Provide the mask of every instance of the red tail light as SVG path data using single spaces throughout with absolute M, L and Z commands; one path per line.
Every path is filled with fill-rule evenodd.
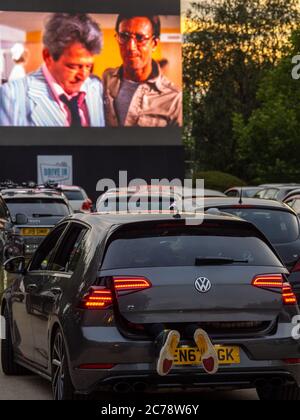
M 282 295 L 283 301 L 285 305 L 295 305 L 297 304 L 297 300 L 295 295 L 293 292 L 291 285 L 288 283 L 284 283 L 283 286 L 282 291 Z
M 283 362 L 289 364 L 293 365 L 296 364 L 300 364 L 300 359 L 298 358 L 290 358 L 288 359 L 283 359 Z
M 91 287 L 88 294 L 84 297 L 81 303 L 81 308 L 85 309 L 94 310 L 105 309 L 112 305 L 113 300 L 112 299 L 112 294 L 110 290 L 106 288 L 102 287 Z
M 84 309 L 93 310 L 97 310 L 106 309 L 110 307 L 113 303 L 113 293 L 109 288 L 101 286 L 93 286 L 81 301 L 80 308 Z M 138 276 L 135 277 L 131 276 L 114 276 L 113 279 L 114 287 L 117 294 L 122 294 L 122 292 L 130 293 L 150 288 L 152 285 L 150 281 L 144 277 Z
M 281 274 L 276 274 L 272 275 L 259 275 L 254 278 L 252 282 L 252 285 L 257 287 L 266 288 L 278 288 L 282 289 L 283 282 L 283 278 Z
M 144 277 L 120 276 L 114 276 L 113 279 L 115 290 L 118 292 L 125 291 L 129 292 L 133 292 L 147 289 L 151 287 L 152 285 L 150 281 Z
M 254 278 L 252 282 L 252 285 L 259 288 L 270 289 L 281 289 L 282 295 L 282 300 L 284 305 L 297 305 L 297 300 L 295 294 L 294 294 L 291 286 L 288 282 L 284 282 L 283 274 L 271 274 L 269 275 L 259 275 Z
M 81 207 L 81 210 L 84 211 L 90 211 L 92 207 L 92 201 L 90 199 L 86 199 L 83 203 Z

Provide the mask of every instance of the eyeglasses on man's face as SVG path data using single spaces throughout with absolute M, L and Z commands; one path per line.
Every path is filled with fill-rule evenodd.
M 120 44 L 122 44 L 122 45 L 127 43 L 130 42 L 131 39 L 134 39 L 136 44 L 139 46 L 141 46 L 145 45 L 151 40 L 155 37 L 153 36 L 155 35 L 147 36 L 143 34 L 126 32 L 118 32 L 116 35 L 117 38 Z

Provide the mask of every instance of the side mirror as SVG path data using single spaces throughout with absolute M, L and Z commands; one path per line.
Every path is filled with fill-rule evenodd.
M 15 224 L 20 225 L 24 225 L 28 223 L 28 219 L 26 215 L 24 214 L 18 214 L 20 213 L 16 214 L 15 219 Z
M 24 257 L 19 256 L 17 257 L 11 258 L 4 263 L 4 268 L 8 273 L 17 274 L 24 274 L 26 265 Z

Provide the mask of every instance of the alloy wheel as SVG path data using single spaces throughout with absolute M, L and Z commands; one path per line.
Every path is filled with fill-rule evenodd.
M 52 353 L 52 385 L 53 395 L 55 400 L 62 400 L 64 395 L 65 375 L 65 351 L 63 339 L 62 335 L 60 331 L 58 331 L 55 337 Z

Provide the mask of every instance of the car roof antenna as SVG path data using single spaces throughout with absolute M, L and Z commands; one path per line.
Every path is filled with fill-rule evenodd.
M 242 205 L 243 203 L 242 196 L 243 198 L 243 189 L 241 186 L 240 191 L 239 200 L 239 204 Z

